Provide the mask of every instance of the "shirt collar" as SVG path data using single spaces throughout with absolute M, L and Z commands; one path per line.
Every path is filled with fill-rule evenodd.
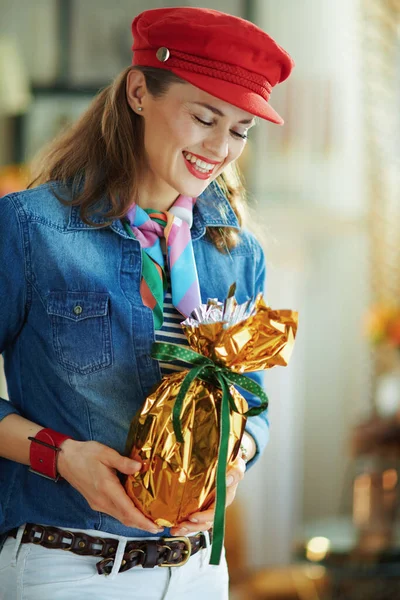
M 214 180 L 198 198 L 194 206 L 193 212 L 192 239 L 200 238 L 205 232 L 206 227 L 228 227 L 240 229 L 238 220 L 227 198 L 217 183 Z M 71 230 L 95 229 L 91 226 L 83 222 L 80 216 L 78 206 L 71 207 L 68 229 Z M 109 227 L 124 237 L 129 237 L 120 221 L 116 220 Z M 106 222 L 105 218 L 100 214 L 95 214 L 89 218 L 94 223 L 100 227 Z
M 198 198 L 194 207 L 193 215 L 192 238 L 201 237 L 204 233 L 206 227 L 228 227 L 241 229 L 236 215 L 226 196 L 214 180 Z

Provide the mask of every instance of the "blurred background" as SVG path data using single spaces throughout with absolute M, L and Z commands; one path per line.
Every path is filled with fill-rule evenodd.
M 234 505 L 228 511 L 226 542 L 234 599 L 400 599 L 400 544 L 397 524 L 400 384 L 400 263 L 399 132 L 400 0 L 220 0 L 177 3 L 145 0 L 0 0 L 0 195 L 25 187 L 29 172 L 29 162 L 40 147 L 81 114 L 98 90 L 108 84 L 131 60 L 130 20 L 144 9 L 177 5 L 210 7 L 247 18 L 266 30 L 292 55 L 297 65 L 290 79 L 272 92 L 271 103 L 285 119 L 284 128 L 263 122 L 253 129 L 241 162 L 258 237 L 265 247 L 268 267 L 267 300 L 272 307 L 298 309 L 301 323 L 290 367 L 267 373 L 266 387 L 270 400 L 271 438 L 266 453 L 246 475 Z M 5 380 L 0 376 L 0 391 L 6 396 Z

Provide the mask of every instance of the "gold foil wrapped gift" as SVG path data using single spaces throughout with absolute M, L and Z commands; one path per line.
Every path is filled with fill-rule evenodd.
M 268 400 L 262 388 L 243 373 L 267 369 L 277 365 L 287 366 L 297 329 L 297 313 L 289 310 L 273 310 L 266 305 L 260 294 L 255 300 L 238 306 L 232 294 L 233 286 L 225 303 L 211 300 L 194 311 L 193 316 L 182 323 L 184 332 L 189 342 L 190 349 L 173 344 L 154 343 L 152 356 L 160 360 L 182 360 L 188 363 L 188 369 L 166 376 L 150 395 L 132 421 L 127 441 L 126 454 L 141 461 L 143 465 L 139 472 L 127 477 L 125 487 L 134 504 L 148 517 L 161 526 L 174 526 L 187 519 L 192 513 L 209 508 L 216 500 L 213 552 L 210 563 L 218 564 L 223 537 L 227 466 L 237 457 L 247 417 L 258 414 L 267 408 Z M 247 402 L 234 386 L 238 386 L 261 398 L 261 404 L 248 410 Z

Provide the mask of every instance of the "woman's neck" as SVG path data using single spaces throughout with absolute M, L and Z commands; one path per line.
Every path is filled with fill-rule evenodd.
M 160 182 L 148 180 L 141 183 L 139 186 L 137 198 L 138 198 L 137 202 L 140 207 L 144 209 L 150 208 L 162 211 L 168 211 L 180 195 L 177 191 L 164 182 Z

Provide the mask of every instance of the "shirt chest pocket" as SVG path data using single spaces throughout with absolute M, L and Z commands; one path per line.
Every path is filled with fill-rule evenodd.
M 69 371 L 84 374 L 91 373 L 112 365 L 112 350 L 111 331 L 109 313 L 109 297 L 107 293 L 89 292 L 51 292 L 48 297 L 47 310 L 52 326 L 53 345 L 58 362 Z

